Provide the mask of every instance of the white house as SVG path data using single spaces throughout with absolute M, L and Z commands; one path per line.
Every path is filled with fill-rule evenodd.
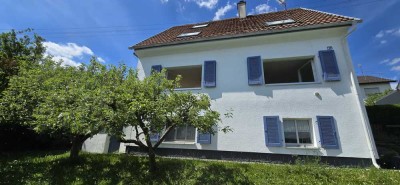
M 178 74 L 182 76 L 182 88 L 176 91 L 189 91 L 208 94 L 213 101 L 212 108 L 222 113 L 232 108 L 234 117 L 223 121 L 232 128 L 234 132 L 211 135 L 197 133 L 196 128 L 189 126 L 177 128 L 167 138 L 158 150 L 160 155 L 187 156 L 220 159 L 279 161 L 291 160 L 294 155 L 305 156 L 319 156 L 328 163 L 376 165 L 375 160 L 378 156 L 364 106 L 359 96 L 360 92 L 347 43 L 347 37 L 361 20 L 354 18 L 301 8 L 265 14 L 246 16 L 244 1 L 238 2 L 239 18 L 234 18 L 173 27 L 133 46 L 135 55 L 139 58 L 138 69 L 142 75 L 147 76 L 154 70 L 168 69 L 168 78 L 173 78 Z M 134 152 L 139 149 L 134 145 L 120 143 L 120 152 Z M 134 132 L 129 128 L 124 128 L 127 137 L 134 137 Z
M 370 95 L 378 93 L 382 93 L 386 91 L 386 90 L 390 90 L 392 89 L 390 83 L 395 82 L 397 81 L 395 80 L 387 79 L 373 76 L 369 76 L 365 75 L 366 76 L 357 76 L 360 87 L 362 89 L 361 93 L 362 91 L 361 97 L 364 99 L 368 97 Z

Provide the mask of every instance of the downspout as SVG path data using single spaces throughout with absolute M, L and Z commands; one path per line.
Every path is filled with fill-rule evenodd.
M 356 26 L 358 21 L 354 21 L 352 25 L 349 29 L 347 33 L 342 39 L 342 47 L 347 61 L 348 69 L 351 69 L 350 73 L 351 77 L 351 82 L 354 88 L 356 97 L 358 99 L 357 104 L 360 110 L 361 110 L 360 115 L 364 124 L 364 131 L 366 135 L 367 139 L 368 147 L 370 152 L 372 163 L 376 168 L 380 168 L 381 167 L 377 164 L 376 159 L 379 158 L 376 147 L 371 127 L 369 120 L 367 116 L 367 112 L 363 101 L 360 96 L 360 91 L 357 78 L 356 77 L 352 64 L 352 62 L 349 50 L 347 43 L 347 37 L 356 30 Z

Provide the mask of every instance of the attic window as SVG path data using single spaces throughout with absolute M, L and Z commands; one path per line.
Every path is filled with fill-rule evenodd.
M 274 21 L 270 22 L 266 22 L 267 25 L 269 26 L 280 25 L 294 23 L 295 21 L 291 19 L 285 19 L 287 20 Z
M 183 33 L 177 36 L 178 37 L 184 37 L 195 36 L 200 34 L 200 32 L 193 32 L 189 33 Z
M 201 25 L 196 25 L 191 28 L 201 28 L 206 27 L 209 25 L 207 24 L 199 24 Z

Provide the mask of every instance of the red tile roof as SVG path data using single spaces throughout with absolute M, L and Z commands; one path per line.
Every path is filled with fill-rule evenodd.
M 357 76 L 359 84 L 363 84 L 380 83 L 385 83 L 396 82 L 396 80 L 387 79 L 373 76 Z
M 360 19 L 322 12 L 314 10 L 299 8 L 276 12 L 256 15 L 251 15 L 244 18 L 234 18 L 217 21 L 206 22 L 195 24 L 190 24 L 173 27 L 141 42 L 131 47 L 131 49 L 142 49 L 152 47 L 171 45 L 193 42 L 241 37 L 290 31 L 294 31 L 327 27 L 349 25 L 354 21 L 361 22 Z M 285 24 L 281 25 L 269 26 L 265 23 L 267 22 L 277 21 L 291 19 L 295 21 L 294 23 Z M 199 35 L 186 37 L 176 37 L 183 33 L 189 33 L 191 32 L 201 32 Z M 207 27 L 197 28 L 192 28 L 194 25 L 207 24 L 209 25 Z

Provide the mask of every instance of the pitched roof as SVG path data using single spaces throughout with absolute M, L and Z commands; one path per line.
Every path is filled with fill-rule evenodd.
M 385 83 L 396 82 L 396 80 L 387 79 L 373 76 L 357 76 L 359 84 L 364 84 L 381 83 Z
M 203 22 L 204 23 L 182 25 L 173 27 L 141 42 L 131 47 L 131 49 L 143 49 L 145 48 L 179 44 L 203 41 L 225 39 L 257 35 L 261 35 L 284 32 L 290 31 L 294 31 L 347 25 L 351 25 L 353 21 L 361 22 L 361 20 L 356 18 L 338 15 L 304 8 L 297 8 L 288 10 L 256 15 L 250 15 L 245 18 L 234 18 L 217 21 Z M 288 20 L 286 19 L 291 19 L 296 22 L 291 23 L 276 25 L 267 26 L 266 22 Z M 186 37 L 178 37 L 180 34 L 193 32 L 200 32 L 200 34 Z M 192 28 L 194 25 L 209 24 L 206 27 Z

